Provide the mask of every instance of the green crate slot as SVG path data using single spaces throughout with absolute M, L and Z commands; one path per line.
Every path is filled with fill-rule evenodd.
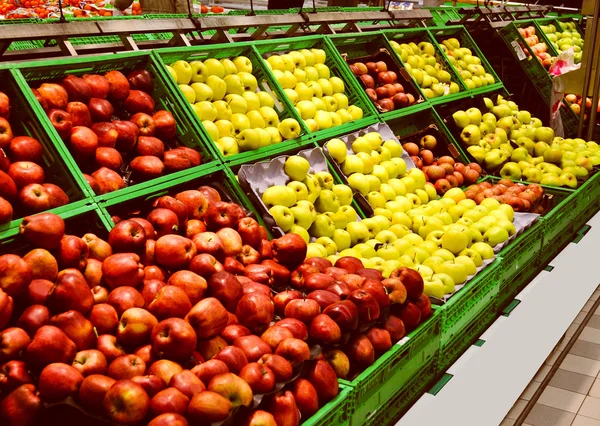
M 440 117 L 433 108 L 429 107 L 427 109 L 416 112 L 408 116 L 401 116 L 386 120 L 386 124 L 394 131 L 401 143 L 413 142 L 418 143 L 421 138 L 426 135 L 432 135 L 437 138 L 438 144 L 433 152 L 436 158 L 443 156 L 448 155 L 461 162 L 466 165 L 470 162 L 467 156 L 459 145 L 452 136 Z
M 456 8 L 449 6 L 440 6 L 438 7 L 424 7 L 424 9 L 429 10 L 432 15 L 432 20 L 435 26 L 441 26 L 445 25 L 448 21 L 460 20 L 462 17 Z
M 490 91 L 492 87 L 502 83 L 500 79 L 477 45 L 464 26 L 460 26 L 449 26 L 442 28 L 431 28 L 430 31 L 435 40 L 441 45 L 443 41 L 449 38 L 455 38 L 459 41 L 461 48 L 467 48 L 471 50 L 472 54 L 480 59 L 485 72 L 491 74 L 494 79 L 494 83 L 469 90 L 470 92 L 475 93 L 486 92 Z M 457 75 L 465 87 L 468 87 L 458 71 L 457 70 Z M 449 62 L 449 55 L 447 54 L 441 49 Z
M 524 284 L 517 279 L 523 272 L 537 271 L 541 265 L 542 236 L 544 227 L 541 217 L 539 220 L 521 234 L 513 241 L 508 244 L 499 254 L 502 259 L 502 266 L 500 274 L 500 280 L 501 284 L 499 292 L 500 300 L 516 295 L 516 291 Z
M 351 397 L 352 388 L 346 386 L 341 383 L 338 396 L 319 409 L 314 415 L 305 420 L 302 424 L 304 426 L 328 426 L 335 425 L 340 426 L 348 424 L 350 413 L 348 410 L 348 402 Z
M 179 192 L 191 189 L 196 189 L 201 186 L 206 185 L 213 186 L 221 192 L 223 200 L 234 202 L 242 206 L 255 217 L 262 225 L 262 219 L 239 186 L 235 177 L 230 170 L 220 165 L 212 165 L 203 170 L 191 170 L 187 175 L 135 192 L 122 195 L 115 193 L 100 197 L 97 204 L 109 222 L 110 227 L 114 226 L 110 218 L 114 215 L 124 218 L 141 211 L 142 217 L 151 210 L 153 201 L 158 198 L 165 195 L 173 195 Z
M 449 101 L 455 99 L 460 99 L 469 96 L 469 92 L 457 74 L 455 69 L 448 61 L 441 51 L 437 43 L 428 30 L 419 28 L 411 28 L 413 29 L 391 30 L 384 30 L 383 32 L 392 47 L 392 41 L 400 44 L 413 42 L 417 44 L 421 42 L 428 42 L 434 45 L 436 61 L 442 64 L 444 69 L 451 74 L 451 82 L 456 83 L 459 87 L 459 92 L 452 94 L 445 95 L 432 98 L 426 98 L 430 103 L 435 104 Z M 404 62 L 399 55 L 393 48 L 392 50 L 404 67 Z
M 378 407 L 385 406 L 400 392 L 403 400 L 411 400 L 419 394 L 425 386 L 416 390 L 411 385 L 415 378 L 423 375 L 423 367 L 436 358 L 439 347 L 442 316 L 440 310 L 433 308 L 433 316 L 403 339 L 404 343 L 395 345 L 378 359 L 349 384 L 354 388 L 352 400 L 353 407 L 351 425 L 354 426 L 366 424 L 365 420 L 374 414 Z
M 576 190 L 577 204 L 578 205 L 586 206 L 587 209 L 593 210 L 597 211 L 600 207 L 600 174 L 597 173 L 593 175 L 586 181 Z
M 73 164 L 64 157 L 64 152 L 59 146 L 57 140 L 50 131 L 51 126 L 45 124 L 32 108 L 26 95 L 21 91 L 18 81 L 18 72 L 12 69 L 0 70 L 0 91 L 4 93 L 9 97 L 11 105 L 11 115 L 9 119 L 14 136 L 29 136 L 39 141 L 43 148 L 43 158 L 40 164 L 43 168 L 45 173 L 44 182 L 58 185 L 69 196 L 70 204 L 49 210 L 54 213 L 66 212 L 71 209 L 73 204 L 78 201 L 91 202 L 91 190 L 83 179 L 78 179 L 73 169 Z M 0 224 L 0 238 L 4 238 L 5 232 L 17 231 L 23 217 L 27 216 L 27 212 L 23 212 L 18 203 L 13 203 L 13 219 L 10 223 Z
M 465 322 L 463 328 L 456 334 L 441 347 L 438 357 L 438 371 L 445 371 L 472 345 L 477 343 L 479 338 L 488 327 L 494 322 L 498 315 L 498 299 L 496 299 L 481 307 L 483 308 L 477 312 L 477 315 L 472 317 L 469 322 Z
M 326 54 L 326 59 L 325 64 L 329 67 L 331 76 L 335 76 L 341 78 L 345 85 L 345 90 L 344 94 L 348 97 L 349 105 L 354 105 L 362 109 L 363 115 L 361 119 L 356 120 L 345 123 L 339 126 L 320 130 L 310 134 L 318 138 L 322 138 L 326 135 L 341 128 L 347 134 L 350 128 L 359 126 L 364 127 L 369 123 L 378 118 L 378 114 L 372 103 L 368 98 L 345 63 L 343 59 L 329 39 L 320 35 L 314 35 L 278 40 L 264 40 L 253 43 L 259 54 L 265 59 L 272 54 L 281 53 L 297 50 L 315 48 L 324 50 Z M 271 71 L 267 68 L 267 74 L 271 76 L 272 80 L 276 81 Z M 283 90 L 280 85 L 276 83 L 280 90 Z
M 220 158 L 228 163 L 241 164 L 263 158 L 273 151 L 282 152 L 296 146 L 304 146 L 309 145 L 312 138 L 297 112 L 279 87 L 270 73 L 266 72 L 266 68 L 263 62 L 250 43 L 236 43 L 231 44 L 189 47 L 191 48 L 176 48 L 155 50 L 154 53 L 163 66 L 165 72 L 164 66 L 179 60 L 191 61 L 212 58 L 221 59 L 242 56 L 248 57 L 252 63 L 252 74 L 256 77 L 260 91 L 265 91 L 281 101 L 276 101 L 274 108 L 278 114 L 281 122 L 287 118 L 295 119 L 301 125 L 301 132 L 299 137 L 293 140 L 289 140 L 251 151 L 243 152 L 226 157 L 221 154 L 213 140 L 209 142 Z M 203 130 L 204 127 L 175 83 L 171 80 L 171 84 L 181 107 L 185 109 Z
M 69 208 L 57 213 L 65 221 L 66 231 L 67 234 L 75 235 L 81 237 L 87 233 L 93 233 L 102 238 L 107 238 L 108 233 L 102 222 L 101 214 L 95 204 L 83 200 L 69 204 Z M 0 254 L 8 253 L 15 254 L 22 256 L 31 250 L 37 247 L 19 234 L 19 227 L 0 233 Z
M 501 268 L 501 260 L 495 259 L 492 263 L 485 268 L 453 295 L 441 306 L 442 316 L 442 326 L 441 347 L 444 348 L 448 345 L 457 340 L 461 340 L 463 336 L 463 330 L 468 329 L 473 322 L 477 320 L 482 312 L 489 309 L 496 311 L 496 298 L 500 287 L 499 276 L 499 272 Z
M 551 211 L 545 216 L 540 219 L 543 226 L 542 243 L 542 260 L 550 260 L 549 256 L 554 256 L 561 248 L 569 243 L 580 228 L 585 224 L 586 220 L 582 220 L 583 214 L 588 206 L 584 204 L 580 204 L 580 200 L 577 193 L 573 193 L 566 197 Z
M 44 47 L 44 40 L 25 40 L 23 41 L 13 41 L 7 50 L 10 51 L 37 49 Z
M 348 65 L 358 60 L 365 62 L 370 61 L 376 62 L 382 60 L 388 63 L 388 70 L 395 71 L 398 76 L 398 82 L 403 85 L 406 93 L 410 93 L 415 97 L 415 102 L 413 105 L 392 111 L 386 112 L 379 111 L 380 115 L 385 119 L 400 114 L 406 115 L 410 114 L 414 111 L 424 108 L 425 98 L 420 89 L 406 70 L 397 55 L 393 53 L 393 50 L 387 39 L 380 33 L 365 33 L 361 34 L 341 34 L 328 36 L 329 39 L 344 58 L 345 58 Z M 362 82 L 356 77 L 357 84 L 364 90 Z M 352 75 L 352 71 L 348 68 L 348 73 Z
M 513 54 L 521 67 L 529 77 L 538 92 L 543 98 L 546 104 L 550 105 L 550 97 L 552 89 L 552 81 L 548 72 L 537 58 L 528 44 L 517 29 L 529 26 L 536 26 L 533 20 L 524 20 L 510 23 L 498 31 L 498 33 L 508 48 Z M 542 31 L 536 28 L 536 34 L 540 40 L 545 40 L 545 36 Z M 520 51 L 527 52 L 530 54 L 523 53 L 523 55 L 520 59 Z M 553 47 L 546 41 L 549 50 Z
M 171 87 L 172 81 L 162 66 L 149 52 L 129 52 L 116 55 L 102 55 L 91 58 L 75 58 L 46 61 L 43 66 L 38 62 L 19 64 L 18 69 L 21 74 L 20 86 L 38 110 L 41 118 L 63 151 L 67 161 L 75 165 L 73 172 L 82 180 L 82 169 L 75 161 L 64 143 L 60 139 L 29 89 L 29 85 L 35 87 L 45 81 L 61 79 L 70 74 L 80 75 L 86 73 L 105 73 L 111 70 L 119 70 L 125 72 L 135 69 L 144 68 L 152 73 L 155 87 L 153 94 L 156 104 L 156 110 L 166 109 L 172 113 L 177 123 L 177 144 L 184 145 L 195 149 L 202 154 L 202 167 L 214 160 L 217 156 L 213 150 L 214 146 L 204 131 L 179 103 L 177 90 Z M 187 174 L 189 170 L 184 170 L 179 172 L 168 174 L 152 180 L 137 183 L 118 191 L 122 194 L 153 186 Z
M 371 425 L 370 426 L 393 425 L 430 386 L 435 383 L 438 371 L 438 367 L 437 354 L 422 363 L 414 366 L 418 369 L 410 376 L 401 378 L 406 380 L 402 382 L 397 382 L 395 376 L 387 381 L 384 385 L 389 392 L 389 397 L 377 405 L 371 405 L 370 403 L 375 401 L 368 401 L 361 404 L 353 415 L 350 424 L 353 426 Z M 401 370 L 399 370 L 397 376 L 403 375 Z

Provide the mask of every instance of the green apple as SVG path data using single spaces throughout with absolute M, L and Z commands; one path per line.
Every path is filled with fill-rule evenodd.
M 338 139 L 332 139 L 326 143 L 325 146 L 329 154 L 338 164 L 342 164 L 345 160 L 347 156 L 347 146 L 342 140 Z
M 227 137 L 234 137 L 235 135 L 235 130 L 231 121 L 225 120 L 219 120 L 215 122 L 215 124 L 219 132 L 219 136 L 220 138 Z
M 287 158 L 284 164 L 284 171 L 292 180 L 297 181 L 302 181 L 305 179 L 310 168 L 310 164 L 306 158 L 296 155 L 294 155 Z
M 282 205 L 276 205 L 269 209 L 269 212 L 273 217 L 279 227 L 285 232 L 289 231 L 294 223 L 294 216 L 290 208 Z
M 507 230 L 499 226 L 492 226 L 483 234 L 484 241 L 493 247 L 504 242 L 508 240 L 509 235 Z
M 169 74 L 173 80 L 173 81 L 177 82 L 177 74 L 175 70 L 169 65 L 167 65 L 166 68 Z
M 360 243 L 364 243 L 370 239 L 370 235 L 369 230 L 365 224 L 361 222 L 354 222 L 347 222 L 346 231 L 350 234 L 351 240 L 351 246 L 353 246 Z
M 327 237 L 321 237 L 317 239 L 316 238 L 315 243 L 321 245 L 326 249 L 328 257 L 330 255 L 335 255 L 338 251 L 337 246 L 333 240 L 331 238 Z
M 381 258 L 385 260 L 393 260 L 398 259 L 400 255 L 397 248 L 392 244 L 384 244 L 376 250 L 376 255 Z
M 246 101 L 247 111 L 254 111 L 254 110 L 258 111 L 261 106 L 261 102 L 257 92 L 256 93 L 248 91 L 245 91 L 242 95 L 242 96 Z M 264 92 L 259 92 L 259 93 L 263 93 Z
M 237 141 L 240 151 L 247 151 L 254 150 L 259 148 L 261 144 L 261 135 L 256 129 L 252 129 L 248 128 L 241 131 L 237 136 Z
M 390 228 L 391 224 L 391 220 L 386 217 L 387 216 L 381 215 L 376 215 L 371 218 L 371 219 L 375 221 L 380 226 L 378 227 L 382 230 L 387 230 Z
M 450 261 L 447 261 L 442 264 L 439 269 L 440 273 L 450 276 L 455 284 L 461 284 L 467 281 L 468 276 L 465 265 L 454 260 Z
M 185 84 L 179 84 L 178 86 L 180 90 L 188 102 L 188 103 L 192 104 L 195 103 L 196 95 L 194 89 L 192 89 L 189 85 Z
M 442 237 L 442 248 L 448 250 L 454 254 L 458 253 L 466 248 L 468 244 L 468 237 L 466 232 L 462 232 L 457 230 L 447 230 Z
M 337 212 L 341 206 L 339 200 L 337 196 L 332 190 L 322 189 L 319 196 L 314 205 L 316 209 L 319 213 L 332 212 Z
M 352 173 L 348 178 L 348 183 L 350 187 L 365 196 L 370 192 L 370 184 L 366 176 L 361 173 Z
M 270 187 L 266 189 L 262 195 L 262 200 L 265 205 L 269 208 L 278 205 L 282 205 L 289 208 L 296 204 L 296 197 L 295 192 L 292 188 L 282 185 L 276 185 Z
M 328 172 L 322 171 L 316 173 L 315 176 L 317 178 L 322 189 L 332 189 L 334 184 L 334 180 L 332 175 Z
M 264 106 L 273 108 L 275 103 L 273 98 L 270 94 L 266 92 L 261 91 L 256 93 L 260 103 L 259 107 L 263 107 Z M 243 96 L 246 97 L 246 91 Z
M 434 297 L 440 299 L 444 298 L 445 291 L 445 287 L 443 282 L 433 274 L 428 276 L 426 275 L 422 275 L 424 284 L 423 291 L 424 294 L 430 297 Z
M 281 121 L 277 127 L 283 138 L 287 140 L 294 139 L 298 137 L 301 131 L 301 128 L 298 122 L 294 119 L 290 118 L 287 118 Z
M 454 292 L 455 290 L 455 284 L 453 279 L 448 274 L 442 273 L 436 273 L 431 277 L 439 280 L 443 283 L 444 287 L 444 290 L 445 294 L 450 294 Z
M 279 123 L 279 117 L 276 111 L 271 107 L 265 106 L 259 107 L 259 111 L 264 120 L 267 127 L 274 127 L 278 128 Z
M 297 202 L 298 201 L 303 200 L 307 200 L 308 198 L 308 190 L 305 184 L 301 182 L 296 181 L 292 181 L 287 184 L 287 186 L 293 189 L 295 193 Z
M 322 214 L 318 214 L 315 220 L 309 230 L 309 234 L 315 237 L 333 237 L 336 228 L 331 218 L 326 215 Z
M 348 222 L 348 223 L 357 221 L 358 216 L 356 212 L 353 207 L 344 205 L 340 207 L 340 211 L 341 211 L 346 215 Z
M 307 248 L 307 252 L 306 257 L 307 259 L 312 258 L 323 258 L 327 257 L 327 250 L 322 245 L 314 243 L 308 243 Z
M 349 205 L 352 203 L 353 197 L 352 189 L 348 186 L 343 184 L 336 184 L 332 186 L 332 190 L 337 196 L 340 202 L 340 206 Z
M 265 131 L 269 133 L 271 137 L 271 144 L 275 144 L 283 141 L 280 133 L 278 129 L 274 127 L 267 127 L 266 126 Z
M 247 111 L 246 116 L 249 120 L 250 124 L 250 128 L 255 129 L 264 129 L 266 128 L 266 124 L 262 116 L 258 110 Z
M 364 174 L 368 174 L 372 173 L 375 164 L 373 160 L 373 159 L 370 154 L 364 152 L 360 152 L 355 155 L 358 157 L 362 160 L 363 164 L 363 169 L 362 173 Z
M 248 103 L 246 99 L 242 96 L 237 94 L 229 94 L 225 96 L 224 100 L 227 104 L 232 113 L 245 114 L 248 112 Z
M 501 177 L 505 179 L 520 180 L 522 172 L 518 165 L 514 162 L 505 163 L 499 173 Z M 523 148 L 517 148 L 520 149 L 525 149 Z
M 193 109 L 197 117 L 202 121 L 209 121 L 214 122 L 217 117 L 217 111 L 215 107 L 211 102 L 207 101 L 202 101 L 194 104 Z M 201 84 L 200 82 L 196 84 Z
M 294 217 L 294 221 L 295 225 L 299 226 L 305 229 L 309 229 L 314 222 L 316 218 L 317 214 L 315 210 L 311 203 L 310 208 L 304 205 L 297 205 L 290 208 L 291 211 Z
M 381 230 L 381 228 L 378 222 L 372 218 L 368 218 L 361 221 L 362 224 L 366 226 L 369 232 L 370 236 L 370 238 L 374 238 Z
M 367 200 L 371 206 L 371 207 L 376 208 L 385 208 L 386 204 L 386 200 L 384 196 L 379 192 L 375 191 L 370 191 L 367 195 Z
M 341 211 L 333 212 L 325 212 L 324 214 L 331 218 L 337 230 L 338 229 L 345 229 L 346 225 L 347 225 L 348 221 L 346 214 L 340 210 Z
M 352 241 L 351 237 L 348 231 L 341 229 L 336 229 L 332 238 L 336 245 L 336 246 L 340 252 L 345 249 L 350 248 Z
M 353 120 L 358 120 L 362 118 L 363 118 L 363 112 L 361 108 L 355 105 L 350 105 L 347 109 L 348 113 L 351 115 Z
M 192 68 L 188 62 L 181 60 L 179 60 L 170 65 L 175 72 L 177 77 L 177 83 L 186 85 L 190 83 L 192 76 Z
M 342 164 L 342 171 L 346 176 L 350 176 L 354 173 L 364 173 L 364 165 L 361 159 L 356 155 L 352 154 L 346 156 L 345 160 Z
M 232 137 L 220 137 L 216 142 L 217 147 L 221 153 L 225 156 L 235 155 L 239 153 L 239 148 L 236 140 Z
M 213 101 L 213 104 L 217 111 L 217 115 L 216 120 L 231 120 L 232 114 L 232 112 L 227 102 L 223 100 L 218 100 L 220 101 Z
M 464 111 L 460 110 L 452 114 L 455 124 L 459 129 L 463 129 L 469 125 L 470 124 L 470 118 L 468 114 Z

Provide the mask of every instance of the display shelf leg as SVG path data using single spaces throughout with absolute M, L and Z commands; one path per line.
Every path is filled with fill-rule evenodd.
M 123 44 L 127 50 L 134 51 L 139 51 L 139 48 L 136 43 L 132 36 L 127 34 L 123 34 L 119 36 Z
M 63 39 L 58 39 L 57 42 L 58 45 L 63 54 L 69 56 L 78 56 L 78 54 L 76 50 L 69 40 Z

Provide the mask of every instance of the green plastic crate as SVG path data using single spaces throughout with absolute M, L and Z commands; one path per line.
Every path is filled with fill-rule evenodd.
M 300 13 L 301 8 L 291 8 L 287 9 L 275 9 L 267 10 L 269 9 L 254 10 L 254 15 L 272 15 L 295 14 Z M 333 7 L 320 7 L 316 8 L 316 13 L 329 12 L 337 12 L 342 11 L 343 8 L 339 7 L 331 6 Z M 251 10 L 231 10 L 226 14 L 239 16 L 241 15 L 246 16 L 250 16 Z M 313 7 L 309 7 L 307 8 L 303 8 L 301 12 L 308 13 L 313 13 Z
M 577 205 L 581 205 L 588 209 L 597 211 L 600 207 L 600 174 L 597 173 L 593 175 L 586 181 L 575 191 L 577 199 Z
M 39 62 L 23 63 L 18 66 L 19 84 L 47 127 L 51 129 L 51 133 L 63 151 L 66 159 L 69 163 L 74 164 L 73 173 L 77 174 L 79 179 L 83 179 L 81 169 L 55 131 L 34 96 L 29 89 L 30 84 L 33 88 L 45 81 L 60 79 L 69 74 L 80 75 L 86 73 L 104 73 L 112 70 L 129 71 L 135 69 L 143 68 L 151 72 L 154 77 L 155 88 L 153 96 L 156 102 L 156 110 L 164 109 L 170 111 L 174 116 L 177 123 L 177 135 L 176 139 L 178 143 L 198 150 L 202 156 L 202 166 L 215 160 L 217 156 L 213 150 L 214 146 L 204 131 L 179 103 L 176 90 L 171 87 L 172 82 L 161 65 L 150 52 L 129 52 L 116 55 L 102 55 L 91 58 L 74 58 L 45 61 L 43 65 Z M 187 174 L 189 170 L 184 170 L 179 172 L 168 174 L 152 180 L 138 183 L 117 191 L 121 194 L 131 193 L 140 189 L 152 187 Z
M 513 54 L 519 64 L 530 79 L 538 92 L 549 106 L 552 87 L 552 80 L 548 72 L 537 58 L 528 44 L 517 29 L 529 26 L 535 26 L 534 21 L 529 20 L 511 22 L 497 32 L 508 48 Z M 540 40 L 544 40 L 545 34 L 538 34 L 541 30 L 536 29 L 536 34 Z M 548 48 L 551 52 L 552 46 L 549 44 Z
M 571 192 L 568 196 L 563 199 L 554 209 L 540 219 L 542 227 L 542 246 L 541 259 L 543 264 L 550 260 L 566 245 L 570 242 L 577 232 L 585 223 L 577 220 L 588 207 L 585 203 L 581 203 L 577 193 Z
M 252 47 L 252 43 L 236 43 L 229 44 L 193 47 L 189 48 L 176 48 L 155 50 L 154 53 L 162 65 L 167 65 L 179 60 L 191 61 L 212 58 L 222 59 L 227 58 L 234 58 L 240 56 L 246 56 L 251 60 L 253 69 L 252 74 L 256 77 L 259 87 L 263 91 L 269 92 L 282 102 L 276 102 L 275 108 L 281 121 L 287 118 L 291 118 L 297 120 L 301 128 L 301 133 L 298 138 L 285 141 L 255 150 L 241 153 L 226 157 L 220 153 L 212 139 L 210 143 L 221 159 L 229 164 L 239 164 L 256 161 L 275 153 L 281 153 L 299 147 L 311 145 L 312 137 L 295 109 L 283 92 L 270 73 L 268 73 L 265 66 L 257 53 Z M 192 108 L 176 85 L 171 79 L 170 84 L 175 93 L 180 106 L 188 112 L 200 127 L 204 128 Z M 164 73 L 167 70 L 163 67 Z
M 426 109 L 415 112 L 408 116 L 401 115 L 397 117 L 387 119 L 386 123 L 394 132 L 401 143 L 414 142 L 418 144 L 419 140 L 426 134 L 430 134 L 436 137 L 438 144 L 433 151 L 435 158 L 447 155 L 451 156 L 457 161 L 467 165 L 470 161 L 465 153 L 452 136 L 435 110 L 428 106 Z
M 351 397 L 352 388 L 351 388 L 340 383 L 340 393 L 331 401 L 322 407 L 312 416 L 307 419 L 301 423 L 304 426 L 330 426 L 334 425 L 339 426 L 344 426 L 349 424 L 349 418 L 351 413 L 348 410 L 348 403 Z
M 440 343 L 442 320 L 442 315 L 439 309 L 434 308 L 432 316 L 425 322 L 385 353 L 350 383 L 353 388 L 351 401 L 352 415 L 350 426 L 364 425 L 365 419 L 369 418 L 379 407 L 384 406 L 400 392 L 406 401 L 419 395 L 420 389 L 416 389 L 411 385 L 416 378 L 422 374 L 422 368 L 435 359 L 439 349 Z
M 429 31 L 424 28 L 411 28 L 413 29 L 391 30 L 382 31 L 392 46 L 392 41 L 400 44 L 413 42 L 417 44 L 421 42 L 429 42 L 435 47 L 435 55 L 437 62 L 442 64 L 445 70 L 449 72 L 451 76 L 451 82 L 456 83 L 459 87 L 459 92 L 433 98 L 425 98 L 432 104 L 437 104 L 450 101 L 451 100 L 464 98 L 470 95 L 467 89 L 457 74 L 455 69 L 448 61 L 441 51 L 435 40 Z M 393 52 L 404 67 L 404 62 L 392 47 Z
M 438 7 L 424 7 L 424 9 L 429 10 L 432 15 L 432 21 L 435 26 L 442 26 L 451 21 L 456 21 L 462 18 L 461 14 L 459 13 L 457 9 L 451 6 L 440 6 Z
M 492 321 L 496 316 L 498 309 L 498 296 L 500 289 L 500 272 L 502 268 L 502 260 L 497 258 L 453 295 L 440 308 L 442 316 L 442 328 L 439 361 L 440 371 L 444 371 L 460 356 Z
M 53 130 L 50 124 L 36 116 L 36 111 L 32 108 L 26 93 L 24 94 L 18 84 L 18 72 L 13 69 L 0 70 L 0 92 L 4 93 L 9 97 L 11 105 L 11 115 L 9 119 L 14 136 L 29 136 L 39 141 L 43 148 L 43 157 L 41 165 L 44 169 L 45 175 L 44 183 L 54 183 L 63 189 L 70 199 L 70 204 L 50 210 L 52 212 L 58 214 L 69 211 L 75 202 L 80 201 L 87 203 L 91 203 L 92 192 L 83 178 L 79 179 L 74 171 L 74 164 L 64 157 L 64 152 L 59 145 L 58 139 L 52 134 Z M 18 203 L 13 203 L 14 210 L 12 222 L 0 224 L 0 239 L 17 232 L 23 217 L 27 215 L 18 208 Z
M 507 245 L 499 254 L 502 259 L 502 267 L 500 273 L 500 287 L 498 295 L 499 306 L 503 306 L 514 297 L 518 290 L 528 283 L 528 281 L 524 282 L 523 277 L 539 271 L 541 263 L 542 238 L 544 227 L 541 217 L 540 219 Z
M 481 60 L 481 64 L 487 73 L 492 74 L 495 83 L 468 90 L 473 94 L 482 93 L 486 93 L 497 89 L 502 86 L 502 82 L 498 76 L 464 26 L 457 25 L 455 26 L 448 26 L 441 28 L 430 28 L 429 30 L 439 47 L 445 39 L 454 38 L 458 39 L 460 46 L 471 50 L 472 54 Z M 456 71 L 457 75 L 465 87 L 468 87 L 458 71 Z M 443 54 L 449 62 L 448 55 L 440 48 Z
M 64 220 L 67 234 L 76 235 L 80 237 L 87 233 L 93 233 L 102 238 L 106 238 L 108 233 L 104 225 L 102 216 L 96 205 L 82 200 L 69 205 L 69 209 L 56 213 Z M 4 254 L 9 253 L 23 256 L 31 250 L 37 247 L 19 234 L 19 227 L 0 233 L 0 253 Z
M 397 71 L 398 77 L 398 82 L 403 85 L 406 93 L 411 93 L 415 99 L 415 103 L 410 106 L 392 111 L 386 112 L 378 111 L 381 117 L 385 119 L 400 114 L 407 115 L 413 112 L 424 108 L 427 103 L 420 89 L 403 66 L 398 56 L 392 52 L 393 50 L 387 39 L 380 33 L 375 32 L 373 33 L 351 34 L 342 34 L 327 36 L 337 49 L 341 55 L 345 58 L 347 63 L 352 63 L 357 60 L 365 62 L 370 61 L 387 60 L 389 70 Z M 362 89 L 362 82 L 356 77 L 355 78 Z M 352 74 L 352 72 L 348 67 L 348 73 Z
M 282 53 L 296 50 L 316 48 L 325 50 L 326 58 L 325 64 L 330 68 L 331 77 L 336 76 L 342 79 L 345 85 L 345 95 L 348 97 L 349 105 L 354 105 L 361 108 L 364 116 L 360 119 L 348 122 L 339 126 L 320 130 L 310 134 L 318 138 L 325 138 L 329 134 L 342 130 L 348 133 L 350 128 L 360 128 L 368 125 L 377 119 L 378 115 L 377 111 L 360 86 L 329 39 L 320 35 L 314 35 L 312 36 L 296 37 L 291 39 L 273 40 L 265 40 L 252 43 L 259 53 L 264 58 L 275 53 Z M 267 74 L 275 81 L 273 74 L 267 67 Z M 276 84 L 282 90 L 278 83 Z
M 152 202 L 159 197 L 166 195 L 173 195 L 179 192 L 191 189 L 195 189 L 206 184 L 222 191 L 223 199 L 237 203 L 252 213 L 262 224 L 261 219 L 255 209 L 239 186 L 235 177 L 230 170 L 219 164 L 212 163 L 203 168 L 192 169 L 184 176 L 131 193 L 121 195 L 113 193 L 99 197 L 97 203 L 111 227 L 113 226 L 111 217 L 115 215 L 122 218 L 139 211 L 146 212 L 152 208 Z
M 380 405 L 374 408 L 369 408 L 366 412 L 366 417 L 362 419 L 357 419 L 351 424 L 356 425 L 383 426 L 391 426 L 395 424 L 423 394 L 428 388 L 434 384 L 437 377 L 438 369 L 437 355 L 420 366 L 419 371 L 406 381 L 402 387 L 396 387 L 396 392 Z

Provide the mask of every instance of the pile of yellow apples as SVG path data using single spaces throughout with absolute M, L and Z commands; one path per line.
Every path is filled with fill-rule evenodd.
M 285 94 L 294 106 L 310 131 L 314 132 L 338 126 L 351 121 L 357 120 L 363 117 L 363 112 L 361 108 L 355 105 L 350 105 L 348 97 L 345 93 L 345 85 L 342 79 L 333 75 L 326 63 L 327 58 L 325 50 L 320 49 L 304 49 L 282 54 L 274 54 L 267 57 L 265 63 L 272 71 L 275 77 Z
M 223 59 L 209 58 L 203 61 L 196 60 L 191 62 L 180 60 L 170 65 L 167 69 L 176 82 L 210 137 L 224 156 L 234 155 L 240 152 L 250 151 L 286 140 L 298 138 L 302 130 L 297 120 L 289 118 L 280 121 L 273 96 L 265 91 L 260 90 L 257 80 L 253 74 L 253 66 L 251 60 L 243 55 L 232 59 Z
M 465 47 L 461 47 L 458 39 L 454 38 L 449 38 L 442 41 L 440 47 L 447 56 L 449 61 L 455 68 L 463 80 L 468 90 L 470 90 L 489 85 L 494 84 L 495 80 L 492 74 L 488 73 L 481 64 L 481 59 L 473 54 L 471 50 Z

